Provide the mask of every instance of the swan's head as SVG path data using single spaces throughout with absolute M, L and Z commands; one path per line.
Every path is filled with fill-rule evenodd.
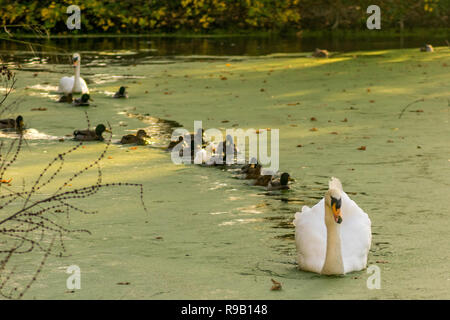
M 339 224 L 343 221 L 342 217 L 341 208 L 342 202 L 341 191 L 338 189 L 329 189 L 326 194 L 325 197 L 325 205 L 331 210 L 326 210 L 326 212 L 330 212 L 335 222 Z
M 81 62 L 81 58 L 79 54 L 78 53 L 74 53 L 76 54 L 73 54 L 72 60 L 73 64 L 74 67 L 79 66 Z

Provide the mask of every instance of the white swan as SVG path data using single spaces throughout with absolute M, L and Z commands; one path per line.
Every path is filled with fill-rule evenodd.
M 72 58 L 73 62 L 73 66 L 75 67 L 75 76 L 67 77 L 61 77 L 59 85 L 58 92 L 66 94 L 73 93 L 89 93 L 89 90 L 85 81 L 85 80 L 80 77 L 80 71 L 81 59 L 79 54 L 75 53 Z
M 296 212 L 294 220 L 298 267 L 303 270 L 323 274 L 342 274 L 366 268 L 368 254 L 371 244 L 371 222 L 367 214 L 343 191 L 341 183 L 338 179 L 332 178 L 329 183 L 329 189 L 322 200 L 311 208 L 304 206 L 301 212 Z

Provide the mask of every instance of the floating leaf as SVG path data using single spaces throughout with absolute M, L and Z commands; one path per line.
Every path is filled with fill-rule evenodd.
M 273 284 L 271 288 L 272 291 L 277 291 L 282 289 L 282 284 L 279 282 L 273 279 L 271 279 L 271 280 Z

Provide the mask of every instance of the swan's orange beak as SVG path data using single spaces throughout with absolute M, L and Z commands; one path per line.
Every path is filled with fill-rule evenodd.
M 332 210 L 336 223 L 340 224 L 342 221 L 341 209 L 340 208 L 336 208 L 336 203 L 333 203 L 332 206 Z
M 335 221 L 335 222 L 339 224 L 342 222 L 341 205 L 341 199 L 336 199 L 332 197 L 331 202 L 331 207 Z

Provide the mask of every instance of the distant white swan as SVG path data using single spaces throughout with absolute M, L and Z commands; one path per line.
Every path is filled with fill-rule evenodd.
M 304 206 L 301 212 L 296 212 L 294 220 L 298 267 L 303 270 L 327 275 L 338 274 L 343 274 L 354 271 L 358 271 L 366 268 L 368 255 L 371 244 L 371 222 L 367 214 L 343 191 L 341 183 L 338 179 L 332 178 L 329 183 L 329 189 L 322 200 L 311 208 Z
M 73 56 L 73 65 L 75 68 L 75 76 L 67 77 L 61 77 L 59 85 L 58 92 L 66 94 L 73 93 L 90 93 L 86 83 L 84 79 L 80 77 L 80 71 L 81 59 L 79 54 L 76 52 Z

